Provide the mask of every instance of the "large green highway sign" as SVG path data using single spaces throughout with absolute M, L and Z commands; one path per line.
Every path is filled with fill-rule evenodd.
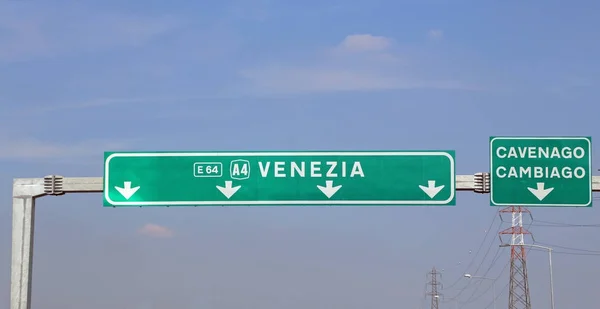
M 495 206 L 559 206 L 569 207 L 592 206 L 592 192 L 591 137 L 490 137 L 491 170 L 490 185 L 490 205 Z
M 104 168 L 104 206 L 181 206 L 236 205 L 455 205 L 455 164 L 454 151 L 407 151 L 347 152 L 334 151 L 330 152 L 131 152 L 105 153 Z

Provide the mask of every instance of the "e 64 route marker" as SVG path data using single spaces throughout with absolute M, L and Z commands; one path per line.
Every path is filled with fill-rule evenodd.
M 582 207 L 592 206 L 592 190 L 591 137 L 490 137 L 490 206 L 529 206 Z
M 455 162 L 454 151 L 312 151 L 306 152 L 105 152 L 103 186 L 104 206 L 156 206 L 285 205 L 455 205 Z

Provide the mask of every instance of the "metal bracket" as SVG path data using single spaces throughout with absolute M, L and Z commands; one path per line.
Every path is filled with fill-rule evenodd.
M 474 174 L 474 192 L 477 193 L 485 194 L 486 193 L 490 193 L 490 173 L 478 173 Z
M 63 185 L 64 183 L 63 176 L 53 175 L 49 175 L 44 177 L 44 193 L 48 195 L 54 195 L 56 196 L 66 194 L 63 190 Z

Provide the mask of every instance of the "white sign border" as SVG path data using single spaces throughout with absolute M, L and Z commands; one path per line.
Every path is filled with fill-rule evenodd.
M 490 157 L 490 198 L 491 206 L 513 206 L 536 207 L 591 207 L 593 203 L 592 176 L 592 147 L 591 138 L 582 136 L 576 137 L 557 137 L 559 136 L 551 137 L 522 136 L 518 137 L 499 136 L 495 136 L 490 139 L 489 145 Z M 493 142 L 496 140 L 525 140 L 523 139 L 536 140 L 585 140 L 588 144 L 589 170 L 587 171 L 589 179 L 589 199 L 587 203 L 583 204 L 553 204 L 537 203 L 533 204 L 521 203 L 496 203 L 493 199 L 493 167 Z
M 456 180 L 455 165 L 455 161 L 450 153 L 442 151 L 352 151 L 345 152 L 341 151 L 277 152 L 272 152 L 130 152 L 114 153 L 110 155 L 105 159 L 104 168 L 104 197 L 111 206 L 227 206 L 260 206 L 279 205 L 283 206 L 290 205 L 320 205 L 324 206 L 331 205 L 352 205 L 356 206 L 367 205 L 416 205 L 435 205 L 454 206 L 448 205 L 455 197 L 456 193 L 455 186 Z M 187 157 L 191 156 L 198 157 L 238 156 L 242 157 L 263 156 L 376 156 L 443 156 L 448 158 L 450 162 L 450 175 L 451 181 L 449 198 L 445 200 L 391 201 L 368 201 L 328 200 L 316 201 L 312 200 L 308 201 L 159 201 L 128 201 L 116 202 L 109 198 L 109 164 L 112 159 L 118 157 Z

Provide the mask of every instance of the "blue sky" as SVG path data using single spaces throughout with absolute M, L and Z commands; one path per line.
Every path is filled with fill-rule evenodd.
M 501 2 L 451 1 L 224 1 L 209 3 L 186 1 L 103 2 L 40 1 L 2 1 L 0 10 L 0 191 L 7 206 L 0 209 L 0 290 L 8 300 L 10 248 L 10 190 L 12 178 L 57 174 L 67 176 L 101 176 L 103 152 L 121 150 L 456 150 L 458 175 L 487 171 L 489 135 L 598 135 L 600 67 L 595 60 L 600 51 L 596 36 L 600 3 L 589 1 L 505 1 Z M 458 279 L 488 232 L 484 247 L 468 272 L 490 269 L 488 276 L 498 276 L 498 294 L 507 282 L 507 271 L 501 272 L 509 257 L 503 250 L 493 264 L 499 221 L 486 233 L 497 209 L 489 205 L 489 196 L 459 192 L 456 207 L 211 208 L 103 209 L 101 194 L 44 197 L 37 208 L 33 306 L 49 308 L 268 308 L 415 308 L 421 304 L 426 272 L 434 266 L 444 270 L 443 281 L 449 285 Z M 598 256 L 555 255 L 556 306 L 585 308 L 597 303 Z M 530 227 L 538 242 L 599 251 L 597 228 L 562 228 L 534 225 Z M 531 209 L 535 219 L 580 224 L 600 223 L 600 212 L 597 207 L 585 209 Z M 546 254 L 532 251 L 529 262 L 532 302 L 539 307 L 548 305 Z M 460 299 L 471 301 L 463 308 L 485 308 L 493 297 L 485 285 L 478 291 L 462 280 L 454 288 L 467 287 Z M 498 304 L 505 307 L 508 297 L 505 291 Z M 481 261 L 488 246 L 492 251 Z

